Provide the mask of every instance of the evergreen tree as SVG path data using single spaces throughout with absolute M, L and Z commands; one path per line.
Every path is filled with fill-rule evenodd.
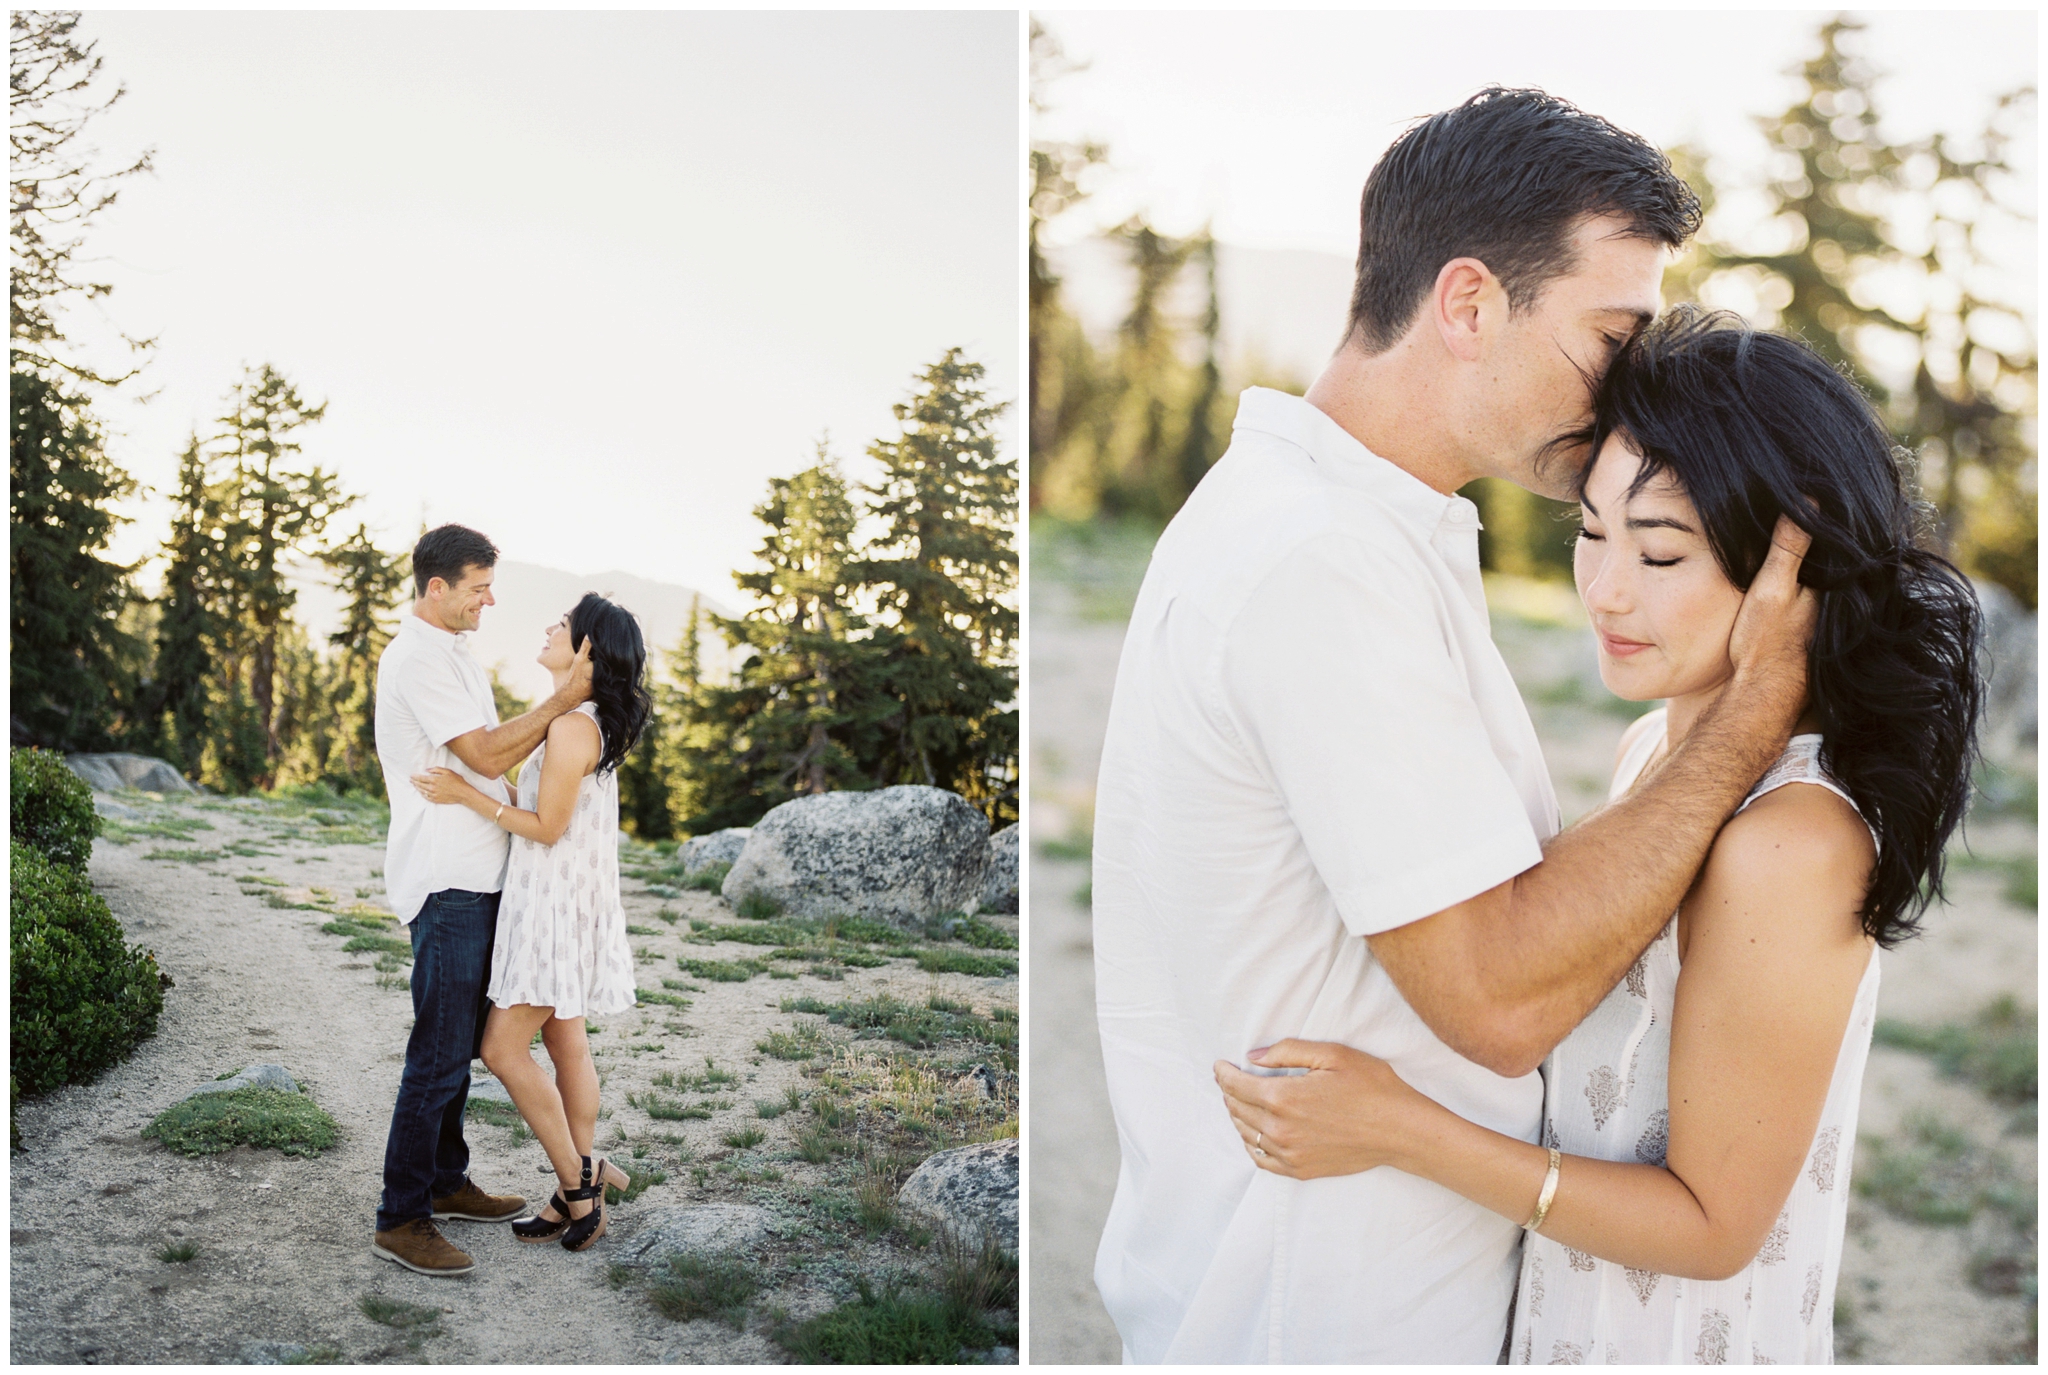
M 13 733 L 52 749 L 106 748 L 121 731 L 120 717 L 140 647 L 119 626 L 128 597 L 130 568 L 105 559 L 104 553 L 119 519 L 108 507 L 134 490 L 133 480 L 105 457 L 101 435 L 84 400 L 36 372 L 16 369 L 11 378 L 13 422 L 10 438 L 11 665 Z
M 222 631 L 222 586 L 227 558 L 218 491 L 210 480 L 208 460 L 195 434 L 180 458 L 170 536 L 164 546 L 167 562 L 162 588 L 151 681 L 147 693 L 155 750 L 195 778 L 199 776 L 212 714 L 210 685 L 216 681 L 215 659 Z
M 998 456 L 995 424 L 1007 405 L 990 401 L 982 384 L 984 369 L 954 348 L 922 373 L 912 399 L 895 407 L 901 435 L 872 445 L 869 452 L 883 469 L 868 513 L 881 525 L 874 547 L 848 572 L 876 606 L 882 625 L 870 639 L 863 685 L 894 702 L 876 755 L 861 757 L 875 783 L 917 783 L 952 789 L 982 807 L 996 824 L 1015 818 L 1018 745 L 1015 646 L 1019 616 L 1012 601 L 1018 567 L 1014 533 L 1018 496 L 1015 464 Z
M 889 708 L 866 693 L 870 648 L 854 638 L 865 622 L 850 607 L 852 587 L 847 570 L 856 518 L 843 477 L 821 443 L 818 463 L 788 479 L 771 479 L 769 499 L 753 512 L 768 527 L 755 570 L 737 575 L 736 583 L 757 598 L 757 606 L 742 618 L 715 618 L 719 628 L 743 658 L 731 685 L 697 684 L 689 712 L 685 751 L 694 761 L 685 781 L 694 806 L 683 827 L 693 833 L 751 822 L 770 808 L 793 797 L 841 788 L 873 786 L 862 767 L 860 746 Z
M 319 554 L 347 601 L 342 626 L 328 638 L 336 653 L 330 698 L 335 746 L 322 774 L 341 791 L 379 795 L 385 787 L 374 741 L 376 672 L 378 659 L 392 638 L 392 616 L 405 598 L 411 579 L 409 554 L 386 554 L 376 547 L 363 523 L 351 536 Z
M 249 371 L 232 390 L 221 422 L 220 453 L 233 470 L 228 480 L 228 544 L 237 580 L 235 607 L 245 629 L 247 695 L 263 740 L 261 764 L 250 780 L 268 782 L 280 749 L 275 717 L 278 635 L 297 597 L 285 579 L 284 560 L 292 553 L 310 553 L 329 519 L 356 500 L 341 491 L 334 474 L 316 466 L 297 469 L 292 462 L 301 449 L 294 435 L 324 416 L 325 404 L 309 405 L 285 377 L 267 364 Z
M 1766 191 L 1771 211 L 1744 243 L 1703 237 L 1674 272 L 1669 294 L 1745 309 L 1756 322 L 1798 333 L 1854 375 L 1886 408 L 1894 432 L 1917 453 L 1923 493 L 1937 511 L 1940 538 L 1968 571 L 2004 584 L 2031 607 L 2036 599 L 2036 494 L 2030 420 L 2037 392 L 2037 348 L 2023 302 L 1990 296 L 1997 274 L 1987 271 L 1984 237 L 2027 213 L 2005 203 L 2016 176 L 2004 153 L 2015 126 L 2032 119 L 2033 91 L 2018 91 L 1998 101 L 1975 144 L 1942 136 L 1899 146 L 1882 141 L 1873 89 L 1877 72 L 1858 52 L 1859 23 L 1839 16 L 1820 27 L 1817 53 L 1797 69 L 1807 94 L 1783 112 L 1760 120 L 1774 157 Z M 1885 294 L 1871 288 L 1885 276 L 1919 283 L 1916 291 Z M 1911 360 L 1904 371 L 1883 365 L 1886 355 Z

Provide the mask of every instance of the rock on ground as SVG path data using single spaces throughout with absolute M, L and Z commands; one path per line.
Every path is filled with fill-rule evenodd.
M 735 904 L 751 892 L 775 899 L 789 914 L 806 917 L 857 915 L 908 925 L 968 911 L 980 898 L 988 861 L 987 820 L 960 796 L 937 788 L 907 785 L 865 792 L 835 792 L 798 798 L 774 808 L 756 824 L 722 886 L 723 897 Z
M 723 863 L 729 865 L 736 862 L 752 831 L 752 827 L 729 828 L 691 839 L 682 846 L 679 852 L 684 875 L 693 875 L 714 864 Z
M 945 1150 L 926 1159 L 898 1191 L 898 1206 L 930 1217 L 972 1243 L 992 1234 L 1002 1246 L 1014 1253 L 1018 1245 L 1018 1142 L 1015 1138 Z
M 1014 915 L 1019 909 L 1019 824 L 1013 823 L 990 835 L 988 843 L 988 868 L 985 876 L 980 906 L 986 912 Z
M 162 760 L 140 755 L 123 753 L 67 754 L 67 764 L 95 790 L 108 792 L 134 790 L 169 794 L 194 792 L 193 785 L 170 764 Z
M 294 1093 L 301 1092 L 301 1086 L 283 1066 L 272 1064 L 249 1066 L 230 1078 L 203 1084 L 185 1095 L 186 1100 L 193 1097 L 254 1087 Z
M 660 1207 L 633 1214 L 630 1234 L 614 1248 L 612 1260 L 619 1264 L 651 1269 L 661 1267 L 673 1255 L 726 1253 L 758 1245 L 768 1239 L 771 1217 L 767 1209 L 752 1205 L 716 1203 Z

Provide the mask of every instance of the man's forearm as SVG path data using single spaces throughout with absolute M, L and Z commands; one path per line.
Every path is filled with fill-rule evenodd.
M 1441 1039 L 1462 1055 L 1504 1076 L 1528 1073 L 1606 995 L 1676 910 L 1699 871 L 1720 827 L 1785 745 L 1797 707 L 1785 684 L 1737 682 L 1695 725 L 1661 769 L 1632 793 L 1551 840 L 1540 863 L 1499 887 L 1425 920 L 1372 937 L 1373 949 L 1415 1010 Z
M 563 688 L 530 710 L 511 720 L 462 738 L 474 747 L 458 753 L 473 770 L 488 777 L 501 777 L 512 767 L 527 758 L 543 739 L 553 721 L 575 706 L 580 700 Z

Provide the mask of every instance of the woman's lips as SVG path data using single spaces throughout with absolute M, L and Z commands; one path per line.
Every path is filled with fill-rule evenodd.
M 1598 633 L 1604 651 L 1610 655 L 1619 658 L 1626 658 L 1652 646 L 1648 643 L 1624 639 L 1602 631 Z

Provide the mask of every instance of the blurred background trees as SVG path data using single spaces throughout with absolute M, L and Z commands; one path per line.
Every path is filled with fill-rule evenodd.
M 1930 514 L 1930 536 L 1972 575 L 2004 587 L 2030 609 L 2035 606 L 2037 349 L 2029 280 L 2012 272 L 2014 254 L 2031 254 L 2031 208 L 2012 144 L 2036 119 L 2033 90 L 2012 91 L 1995 103 L 1979 136 L 1887 144 L 1879 137 L 1875 71 L 1856 52 L 1857 23 L 1838 17 L 1820 25 L 1813 55 L 1797 69 L 1804 96 L 1760 122 L 1770 150 L 1765 170 L 1720 165 L 1687 145 L 1668 150 L 1711 209 L 1705 230 L 1667 275 L 1666 297 L 1735 310 L 1758 326 L 1798 333 L 1851 372 L 1879 404 L 1912 462 Z M 1035 143 L 1031 156 L 1031 463 L 1033 516 L 1054 521 L 1166 520 L 1226 444 L 1237 391 L 1262 379 L 1248 367 L 1224 377 L 1218 359 L 1217 245 L 1206 231 L 1178 240 L 1133 219 L 1105 233 L 1128 265 L 1127 310 L 1112 336 L 1082 328 L 1045 244 L 1045 228 L 1083 201 L 1110 154 L 1101 143 Z M 1571 511 L 1502 482 L 1484 479 L 1466 490 L 1483 511 L 1482 562 L 1496 574 L 1569 579 Z M 1060 77 L 1076 70 L 1050 33 L 1033 23 L 1033 105 L 1045 109 Z

